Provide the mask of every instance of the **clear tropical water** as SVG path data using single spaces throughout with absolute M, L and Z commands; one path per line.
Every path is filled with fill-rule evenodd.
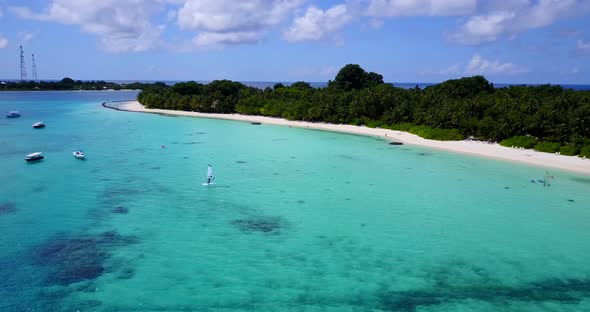
M 294 128 L 226 121 L 121 112 L 100 107 L 102 101 L 134 98 L 135 92 L 0 92 L 0 111 L 19 109 L 23 114 L 22 118 L 0 120 L 0 311 L 535 311 L 590 311 L 590 177 L 552 170 L 555 179 L 549 188 L 529 180 L 543 178 L 544 169 L 408 146 L 391 146 L 379 139 Z M 202 186 L 208 162 L 214 166 L 217 176 L 216 185 Z M 35 164 L 24 163 L 24 154 L 41 150 L 47 159 Z M 70 152 L 79 147 L 87 153 L 86 161 L 76 160 Z M 41 119 L 48 127 L 37 131 L 30 126 Z

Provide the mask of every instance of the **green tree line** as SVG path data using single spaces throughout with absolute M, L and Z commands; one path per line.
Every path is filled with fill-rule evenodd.
M 139 82 L 123 84 L 98 80 L 99 81 L 86 81 L 76 80 L 66 77 L 59 81 L 30 81 L 4 82 L 0 83 L 0 91 L 31 91 L 38 90 L 36 91 L 45 90 L 104 90 L 111 89 L 115 90 L 128 89 L 143 89 L 152 84 L 144 83 L 137 83 Z
M 148 86 L 137 96 L 140 102 L 150 108 L 225 113 L 236 113 L 280 117 L 292 120 L 301 120 L 318 122 L 341 123 L 408 131 L 430 139 L 457 140 L 472 137 L 476 139 L 498 141 L 507 146 L 530 147 L 543 151 L 585 156 L 590 157 L 590 107 L 590 92 L 573 90 L 551 85 L 529 86 L 515 86 L 496 88 L 482 76 L 477 76 L 451 80 L 425 88 L 403 89 L 384 82 L 380 74 L 365 71 L 359 65 L 349 64 L 342 68 L 326 88 L 312 88 L 307 82 L 297 82 L 287 87 L 281 84 L 263 90 L 246 86 L 238 82 L 222 80 L 204 84 L 193 82 L 178 83 L 172 86 L 157 84 Z

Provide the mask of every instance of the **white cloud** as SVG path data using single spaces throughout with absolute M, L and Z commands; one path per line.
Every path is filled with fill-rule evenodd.
M 8 40 L 5 38 L 0 34 L 0 49 L 4 48 L 8 46 Z
M 58 22 L 64 24 L 79 25 L 83 31 L 99 36 L 102 47 L 106 50 L 112 52 L 144 51 L 154 47 L 158 41 L 164 28 L 162 25 L 153 25 L 150 21 L 151 17 L 162 9 L 163 3 L 159 0 L 104 0 L 100 1 L 88 0 L 55 0 L 41 13 L 36 13 L 25 7 L 12 7 L 13 11 L 22 18 Z
M 300 6 L 303 0 L 245 0 L 241 1 L 221 0 L 187 0 L 178 12 L 178 24 L 181 29 L 199 32 L 193 41 L 199 45 L 216 45 L 250 43 L 256 42 L 262 39 L 271 28 L 290 16 L 295 9 Z
M 201 32 L 195 37 L 193 41 L 196 45 L 201 46 L 219 45 L 238 44 L 256 43 L 261 39 L 262 33 L 254 31 L 252 32 L 225 32 L 227 33 L 219 32 Z
M 577 53 L 581 55 L 590 55 L 590 42 L 585 42 L 581 40 L 578 40 L 577 43 Z
M 510 38 L 528 30 L 540 28 L 548 26 L 563 18 L 586 12 L 590 10 L 590 0 L 544 0 L 534 1 L 512 0 L 493 5 L 482 5 L 486 8 L 492 10 L 487 13 L 470 17 L 459 29 L 448 35 L 448 38 L 453 41 L 465 44 L 479 44 L 487 42 L 492 42 L 504 37 Z
M 497 60 L 492 61 L 482 58 L 479 54 L 475 54 L 471 59 L 462 73 L 470 75 L 487 74 L 517 74 L 526 72 L 528 71 L 524 68 L 509 62 L 503 63 Z
M 379 16 L 383 17 L 388 16 L 453 16 L 469 14 L 476 10 L 477 0 L 368 0 L 368 2 L 365 14 L 369 16 Z
M 455 64 L 447 68 L 436 73 L 435 74 L 446 76 L 454 76 L 491 75 L 515 75 L 528 72 L 528 69 L 510 62 L 502 62 L 498 60 L 489 60 L 476 53 L 471 58 L 465 65 Z M 426 74 L 433 74 L 430 72 L 423 72 Z
M 315 41 L 327 39 L 331 39 L 330 34 L 338 31 L 357 18 L 369 17 L 367 24 L 370 28 L 377 29 L 382 27 L 384 23 L 383 18 L 392 17 L 417 16 L 458 16 L 473 13 L 477 7 L 477 0 L 348 0 L 341 4 L 335 5 L 325 11 L 314 6 L 309 7 L 303 16 L 297 17 L 290 28 L 284 32 L 284 38 L 290 42 L 303 41 Z
M 3 11 L 1 7 L 0 9 L 0 17 L 4 16 L 3 15 Z
M 497 12 L 484 16 L 476 16 L 472 17 L 464 24 L 459 32 L 449 35 L 449 38 L 454 41 L 467 44 L 478 44 L 484 42 L 489 42 L 497 40 L 499 36 L 505 34 L 509 29 L 506 28 L 506 23 L 512 20 L 517 16 L 514 12 L 503 11 L 501 12 Z
M 35 31 L 27 31 L 19 32 L 18 35 L 20 39 L 23 44 L 28 42 L 35 38 L 38 35 L 39 31 L 37 30 Z
M 315 41 L 324 39 L 330 34 L 339 30 L 352 20 L 353 16 L 348 11 L 347 7 L 344 5 L 336 5 L 324 11 L 315 7 L 309 7 L 304 15 L 296 18 L 291 26 L 284 33 L 284 38 L 289 41 L 293 42 L 302 41 Z

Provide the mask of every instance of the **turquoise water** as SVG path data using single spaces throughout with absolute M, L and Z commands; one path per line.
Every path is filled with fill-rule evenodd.
M 410 146 L 393 146 L 375 138 L 250 123 L 120 112 L 100 107 L 102 101 L 134 98 L 135 92 L 0 92 L 0 111 L 21 110 L 22 118 L 0 120 L 0 311 L 489 311 L 590 311 L 590 177 L 550 169 L 555 178 L 550 188 L 529 180 L 542 178 L 546 169 L 466 156 Z M 216 184 L 202 187 L 208 162 L 215 166 Z M 35 164 L 24 163 L 24 154 L 41 151 L 47 159 Z M 75 159 L 70 152 L 79 147 L 88 154 L 85 161 Z M 48 127 L 37 131 L 30 126 L 41 119 Z

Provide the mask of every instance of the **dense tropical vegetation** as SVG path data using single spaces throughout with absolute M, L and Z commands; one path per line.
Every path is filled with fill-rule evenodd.
M 124 84 L 102 81 L 85 81 L 75 80 L 66 77 L 59 81 L 29 81 L 7 82 L 0 82 L 0 91 L 10 91 L 53 90 L 105 90 L 110 89 L 114 90 L 129 89 L 142 89 L 150 84 L 142 83 L 134 83 Z
M 263 90 L 246 86 L 238 82 L 221 80 L 206 84 L 194 82 L 184 82 L 170 86 L 160 83 L 145 87 L 138 97 L 140 102 L 150 108 L 226 113 L 236 113 L 282 117 L 287 119 L 350 124 L 408 131 L 430 139 L 449 140 L 459 140 L 470 136 L 482 140 L 500 141 L 502 145 L 527 148 L 570 155 L 590 156 L 590 92 L 572 90 L 550 85 L 496 88 L 482 76 L 477 76 L 447 81 L 424 89 L 403 89 L 383 82 L 382 76 L 376 73 L 367 72 L 357 65 L 350 64 L 343 67 L 328 87 L 315 89 L 305 82 L 297 82 L 289 86 L 279 85 Z

